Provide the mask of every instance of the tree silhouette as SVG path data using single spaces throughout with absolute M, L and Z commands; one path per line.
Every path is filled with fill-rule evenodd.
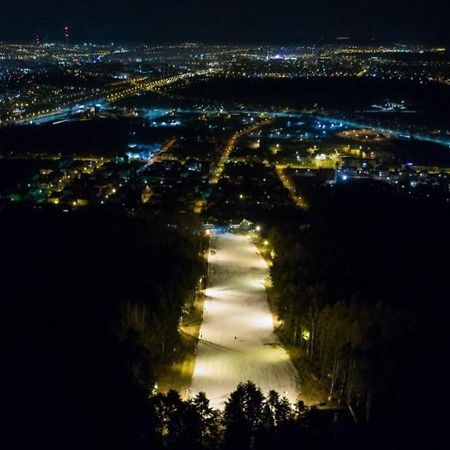
M 225 406 L 224 416 L 225 434 L 225 444 L 226 448 L 245 449 L 250 448 L 254 442 L 255 436 L 262 424 L 261 410 L 263 412 L 264 400 L 264 396 L 261 390 L 253 383 L 249 381 L 248 382 L 239 384 L 236 390 L 230 394 Z

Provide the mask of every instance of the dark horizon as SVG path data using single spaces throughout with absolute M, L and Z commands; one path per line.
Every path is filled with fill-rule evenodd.
M 71 36 L 69 40 L 37 33 L 37 35 L 20 38 L 0 39 L 0 44 L 11 45 L 26 45 L 35 44 L 37 36 L 43 44 L 55 44 L 84 45 L 84 44 L 104 46 L 110 45 L 149 46 L 181 46 L 191 44 L 201 46 L 217 46 L 268 47 L 287 48 L 304 47 L 339 46 L 351 45 L 360 46 L 421 46 L 430 48 L 437 47 L 445 48 L 447 52 L 450 45 L 450 38 L 446 40 L 426 40 L 421 41 L 417 40 L 397 39 L 386 40 L 378 39 L 339 39 L 339 37 L 326 39 L 308 40 L 289 41 L 239 40 L 197 39 L 184 39 L 171 40 L 167 39 L 139 40 L 113 39 L 84 39 Z
M 70 39 L 75 42 L 81 41 L 153 42 L 158 43 L 196 41 L 250 44 L 257 43 L 292 43 L 333 41 L 339 36 L 349 36 L 351 42 L 414 42 L 430 44 L 444 44 L 450 41 L 447 24 L 450 8 L 446 0 L 432 0 L 426 3 L 421 0 L 404 1 L 338 0 L 330 5 L 325 0 L 307 1 L 303 4 L 290 0 L 279 2 L 274 0 L 237 2 L 199 1 L 174 0 L 169 5 L 161 0 L 137 0 L 130 4 L 116 4 L 108 0 L 87 1 L 81 0 L 74 4 L 66 0 L 60 0 L 57 5 L 47 0 L 37 3 L 30 0 L 19 0 L 12 5 L 4 6 L 0 21 L 0 40 L 7 41 L 15 40 L 24 41 L 31 40 L 40 35 L 51 41 L 63 40 L 64 25 L 70 26 Z

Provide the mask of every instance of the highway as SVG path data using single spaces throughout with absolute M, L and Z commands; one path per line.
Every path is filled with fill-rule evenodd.
M 11 120 L 6 121 L 1 125 L 34 124 L 39 124 L 56 121 L 70 117 L 73 113 L 73 108 L 86 108 L 94 105 L 98 103 L 104 104 L 106 102 L 111 104 L 128 97 L 144 92 L 154 91 L 158 89 L 195 76 L 205 75 L 210 73 L 210 71 L 201 70 L 196 72 L 189 72 L 158 79 L 148 79 L 145 77 L 139 77 L 120 84 L 119 86 L 105 89 L 102 95 L 88 96 L 77 98 L 67 104 L 60 104 L 42 111 L 36 112 L 30 112 Z
M 274 333 L 272 316 L 268 305 L 264 282 L 269 273 L 268 266 L 248 236 L 217 231 L 212 234 L 210 251 L 208 284 L 205 295 L 203 322 L 200 331 L 198 348 L 191 389 L 191 395 L 204 391 L 211 402 L 211 406 L 222 409 L 228 396 L 240 382 L 253 381 L 265 392 L 273 389 L 284 395 L 292 402 L 296 401 L 299 390 L 296 371 L 287 353 Z

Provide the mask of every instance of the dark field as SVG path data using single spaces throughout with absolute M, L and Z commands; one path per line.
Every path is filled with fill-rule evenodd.
M 0 129 L 0 154 L 6 154 L 12 152 L 20 154 L 35 153 L 58 154 L 84 156 L 92 155 L 115 156 L 126 151 L 128 143 L 139 140 L 139 143 L 149 144 L 162 141 L 170 134 L 170 130 L 165 130 L 143 127 L 142 121 L 133 119 L 98 119 L 87 121 L 72 121 L 53 125 L 23 126 Z
M 239 78 L 214 78 L 182 88 L 174 92 L 184 96 L 210 101 L 243 103 L 249 105 L 269 107 L 310 108 L 352 112 L 368 109 L 372 104 L 386 101 L 399 102 L 403 101 L 413 109 L 418 111 L 418 114 L 408 114 L 408 121 L 414 120 L 422 124 L 426 122 L 435 126 L 447 126 L 450 122 L 450 93 L 445 86 L 434 84 L 420 84 L 404 81 L 391 81 L 372 79 L 359 79 L 355 78 L 343 79 L 295 79 L 285 80 L 267 79 L 263 80 Z

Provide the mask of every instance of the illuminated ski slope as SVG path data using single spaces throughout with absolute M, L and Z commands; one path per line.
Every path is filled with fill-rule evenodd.
M 206 393 L 211 402 L 211 406 L 222 408 L 229 393 L 235 389 L 238 383 L 250 380 L 257 384 L 264 392 L 273 389 L 284 395 L 292 402 L 296 400 L 298 391 L 295 369 L 291 362 L 287 353 L 274 333 L 271 313 L 268 305 L 264 282 L 269 273 L 268 266 L 248 237 L 243 235 L 216 232 L 212 236 L 212 245 L 209 260 L 209 280 L 204 307 L 204 320 L 200 330 L 200 337 L 191 390 L 193 395 L 201 391 Z

